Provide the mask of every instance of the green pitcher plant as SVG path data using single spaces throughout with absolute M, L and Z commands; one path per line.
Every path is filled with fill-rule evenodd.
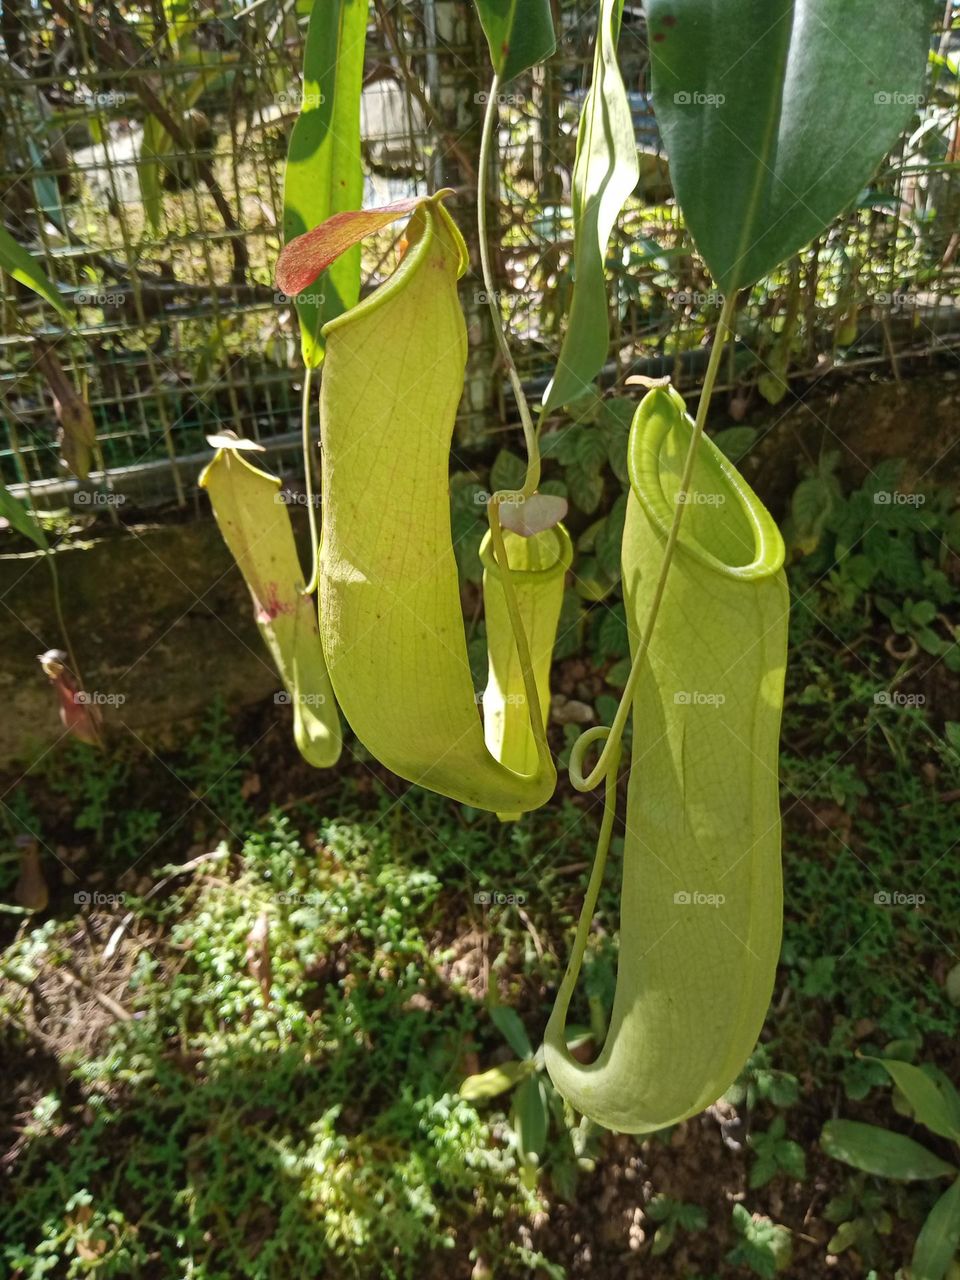
M 636 410 L 627 447 L 630 489 L 620 557 L 632 664 L 612 725 L 583 732 L 570 753 L 569 780 L 580 792 L 604 788 L 598 845 L 570 957 L 545 1037 L 544 1064 L 562 1096 L 589 1118 L 619 1132 L 650 1132 L 693 1115 L 724 1093 L 755 1046 L 771 995 L 780 945 L 782 906 L 777 756 L 789 619 L 783 543 L 772 516 L 704 432 L 725 345 L 736 328 L 738 295 L 819 234 L 862 190 L 908 120 L 922 83 L 931 18 L 924 0 L 648 0 L 653 95 L 678 202 L 722 299 L 696 416 L 668 383 L 651 386 Z M 320 145 L 314 169 L 300 127 L 290 198 L 303 206 L 278 261 L 277 285 L 298 302 L 305 344 L 303 434 L 308 459 L 313 405 L 310 374 L 319 365 L 322 531 L 311 500 L 311 566 L 304 581 L 286 506 L 275 502 L 277 482 L 250 464 L 240 441 L 224 441 L 202 480 L 254 598 L 258 623 L 295 707 L 295 736 L 305 756 L 320 767 L 334 763 L 341 749 L 338 708 L 362 745 L 402 778 L 509 820 L 546 803 L 557 781 L 546 733 L 551 661 L 572 552 L 563 501 L 539 493 L 541 423 L 593 382 L 605 354 L 604 255 L 618 213 L 636 178 L 628 102 L 615 55 L 623 3 L 602 0 L 593 78 L 579 137 L 573 199 L 575 304 L 540 420 L 533 419 L 506 340 L 490 268 L 487 185 L 494 159 L 499 85 L 552 54 L 555 42 L 548 0 L 532 0 L 527 9 L 477 0 L 493 63 L 477 171 L 478 246 L 495 338 L 515 395 L 528 454 L 523 488 L 491 495 L 482 557 L 489 679 L 479 699 L 471 679 L 451 531 L 448 467 L 454 422 L 464 386 L 466 335 L 457 289 L 468 255 L 442 191 L 369 211 L 351 208 L 343 192 L 358 190 L 357 113 L 336 94 L 355 91 L 362 54 L 359 0 L 316 0 L 311 13 L 308 79 L 321 75 L 320 49 L 349 52 L 348 72 L 311 106 L 310 129 L 339 148 L 336 164 Z M 593 1063 L 572 1058 L 564 1026 L 581 969 L 614 825 L 624 730 L 631 719 L 617 983 L 607 1038 Z M 365 237 L 404 217 L 406 251 L 391 276 L 359 303 L 357 247 Z M 306 293 L 318 279 L 340 281 L 326 310 Z

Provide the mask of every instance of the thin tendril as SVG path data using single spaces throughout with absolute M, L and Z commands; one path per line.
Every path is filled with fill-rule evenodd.
M 484 116 L 479 159 L 477 209 L 481 267 L 486 297 L 492 321 L 494 334 L 514 393 L 521 421 L 527 453 L 527 470 L 523 488 L 519 492 L 526 498 L 532 496 L 539 486 L 541 470 L 538 436 L 514 361 L 510 352 L 495 290 L 489 251 L 487 217 L 487 188 L 494 129 L 498 114 L 499 76 L 494 74 L 487 99 Z

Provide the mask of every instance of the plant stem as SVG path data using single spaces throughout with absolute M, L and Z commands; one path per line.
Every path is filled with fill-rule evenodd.
M 308 365 L 305 369 L 302 392 L 301 419 L 301 440 L 304 465 L 306 498 L 311 546 L 310 574 L 304 594 L 311 594 L 315 590 L 318 574 L 319 536 L 314 502 L 313 463 L 311 451 L 310 428 L 311 392 L 313 368 Z
M 480 149 L 477 194 L 478 209 L 477 213 L 482 276 L 496 341 L 514 393 L 521 420 L 527 453 L 527 472 L 521 494 L 529 498 L 536 492 L 540 480 L 541 466 L 537 433 L 515 364 L 510 351 L 504 328 L 490 262 L 487 217 L 487 188 L 494 129 L 498 114 L 499 76 L 494 73 L 486 103 Z
M 581 770 L 584 754 L 595 738 L 586 734 L 579 738 L 570 753 L 569 774 L 572 785 L 580 791 L 592 790 L 607 776 L 619 757 L 621 739 L 631 708 L 642 665 L 648 651 L 658 616 L 677 543 L 699 445 L 703 432 L 726 340 L 733 327 L 736 297 L 732 295 L 725 299 L 711 352 L 698 406 L 697 414 L 676 498 L 676 508 L 665 545 L 659 574 L 645 627 L 633 660 L 629 677 L 620 701 L 609 735 L 594 769 L 586 777 Z

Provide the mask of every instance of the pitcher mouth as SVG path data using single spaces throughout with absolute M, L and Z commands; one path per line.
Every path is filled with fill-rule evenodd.
M 536 544 L 544 550 L 546 563 L 539 567 L 531 568 L 511 568 L 511 576 L 515 581 L 545 583 L 559 574 L 565 574 L 572 564 L 573 556 L 573 546 L 569 533 L 563 524 L 559 524 L 528 539 L 520 539 L 520 535 L 505 533 L 505 544 L 508 556 L 512 545 L 522 547 L 524 543 Z M 483 538 L 479 553 L 484 569 L 499 577 L 500 570 L 493 553 L 491 533 L 487 531 Z
M 677 547 L 717 573 L 740 580 L 756 580 L 771 576 L 782 568 L 786 550 L 777 524 L 744 478 L 705 434 L 699 442 L 694 478 L 686 498 L 689 506 L 699 508 L 696 517 L 687 512 L 680 527 Z M 665 484 L 671 478 L 677 482 L 695 425 L 686 412 L 678 413 L 678 393 L 659 389 L 650 393 L 633 418 L 628 445 L 628 470 L 632 491 L 653 524 L 667 537 L 676 515 L 678 493 L 669 494 Z M 735 542 L 738 537 L 745 549 L 744 557 L 718 556 L 706 543 Z M 652 397 L 662 397 L 662 407 L 656 402 Z M 711 523 L 716 533 L 716 541 L 711 534 Z

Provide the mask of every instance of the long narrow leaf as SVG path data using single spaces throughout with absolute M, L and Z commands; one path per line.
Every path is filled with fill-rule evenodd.
M 290 138 L 284 185 L 283 235 L 286 243 L 319 225 L 335 213 L 358 209 L 364 196 L 360 151 L 360 107 L 368 6 L 366 0 L 314 0 L 305 46 L 301 111 Z M 317 367 L 324 357 L 320 331 L 325 323 L 357 303 L 360 286 L 360 249 L 357 245 L 338 259 L 323 275 L 311 293 L 294 299 L 300 324 L 302 356 L 307 367 Z
M 821 1146 L 828 1155 L 863 1171 L 882 1177 L 905 1181 L 929 1179 L 956 1174 L 957 1170 L 911 1139 L 876 1126 L 853 1121 L 833 1120 L 826 1123 L 821 1134 Z
M 574 262 L 575 279 L 569 321 L 554 378 L 543 402 L 548 410 L 573 400 L 587 390 L 604 363 L 610 343 L 604 266 L 607 247 L 616 219 L 640 176 L 630 107 L 617 61 L 617 49 L 624 0 L 602 0 L 594 60 L 593 79 L 581 119 L 573 178 L 573 203 L 575 227 Z
M 65 319 L 70 320 L 70 314 L 56 287 L 31 254 L 18 243 L 2 224 L 0 224 L 0 266 L 18 281 L 31 289 L 54 307 Z

